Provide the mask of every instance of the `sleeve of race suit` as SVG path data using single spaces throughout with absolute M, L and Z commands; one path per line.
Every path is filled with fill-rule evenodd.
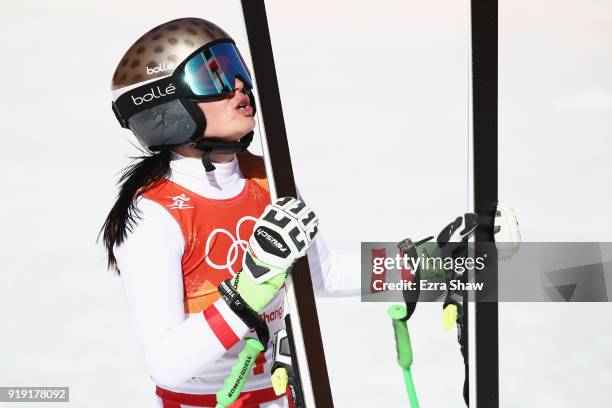
M 360 255 L 359 251 L 335 249 L 332 255 L 323 237 L 319 223 L 319 230 L 316 236 L 307 252 L 308 262 L 315 294 L 320 297 L 324 296 L 335 297 L 357 296 L 360 295 Z M 296 188 L 298 198 L 306 202 L 300 193 L 298 188 Z
M 343 297 L 346 296 L 358 296 L 360 293 L 360 256 L 358 251 L 344 250 L 334 250 L 332 253 L 327 246 L 320 231 L 319 231 L 307 253 L 309 265 L 314 291 L 317 296 Z
M 113 249 L 117 260 L 132 322 L 144 352 L 149 373 L 158 384 L 173 387 L 197 375 L 246 335 L 249 329 L 229 308 L 221 298 L 201 313 L 187 314 L 184 310 L 184 299 L 182 269 L 181 261 L 185 244 L 180 227 L 168 212 L 158 204 L 142 197 L 137 203 L 137 208 L 140 212 L 138 222 L 122 244 Z

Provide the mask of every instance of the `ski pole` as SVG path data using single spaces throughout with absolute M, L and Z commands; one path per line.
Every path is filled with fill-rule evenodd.
M 404 380 L 410 404 L 412 408 L 419 408 L 419 405 L 413 380 L 411 370 L 411 366 L 413 361 L 413 357 L 409 333 L 407 325 L 408 312 L 405 306 L 401 305 L 394 305 L 389 308 L 387 312 L 392 320 L 396 344 L 397 358 L 398 365 L 402 368 Z
M 238 360 L 232 368 L 230 375 L 224 380 L 224 384 L 222 388 L 216 395 L 217 403 L 216 408 L 226 408 L 235 402 L 242 390 L 258 355 L 265 349 L 259 340 L 252 338 L 246 338 L 243 350 L 239 353 Z

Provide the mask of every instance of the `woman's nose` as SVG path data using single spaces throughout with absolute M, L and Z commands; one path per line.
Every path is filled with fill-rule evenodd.
M 244 89 L 244 82 L 237 77 L 236 76 L 234 86 L 234 90 L 236 90 L 242 92 Z

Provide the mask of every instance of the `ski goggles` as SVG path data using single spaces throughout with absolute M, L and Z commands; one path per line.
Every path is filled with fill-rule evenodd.
M 186 98 L 196 100 L 212 100 L 223 99 L 236 90 L 236 78 L 242 81 L 244 89 L 250 90 L 253 86 L 250 73 L 234 43 L 226 39 L 206 45 L 197 50 L 176 67 L 172 74 L 129 90 L 119 96 L 112 104 L 112 108 L 122 127 L 127 128 L 127 123 L 130 117 L 149 108 L 180 98 Z

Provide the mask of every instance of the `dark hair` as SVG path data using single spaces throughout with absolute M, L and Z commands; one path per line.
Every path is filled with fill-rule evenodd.
M 113 251 L 114 246 L 123 242 L 128 232 L 131 232 L 139 217 L 138 211 L 134 204 L 136 198 L 142 194 L 146 189 L 169 173 L 170 165 L 170 150 L 162 150 L 156 153 L 135 158 L 138 161 L 125 168 L 122 172 L 118 182 L 119 190 L 116 201 L 109 213 L 101 229 L 98 237 L 102 236 L 104 245 L 107 255 L 107 267 L 120 273 Z

